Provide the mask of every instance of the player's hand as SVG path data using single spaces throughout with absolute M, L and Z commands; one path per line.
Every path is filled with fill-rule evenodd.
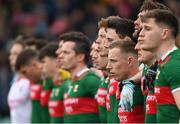
M 131 80 L 125 80 L 121 82 L 120 87 L 123 87 L 119 89 L 122 89 L 121 94 L 119 105 L 121 108 L 123 112 L 130 112 L 132 111 L 133 101 L 134 88 L 135 86 L 134 82 Z
M 157 74 L 156 70 L 157 72 L 157 62 L 151 66 L 147 71 L 147 72 L 141 79 L 141 88 L 143 92 L 144 93 L 148 92 L 148 91 L 153 89 L 154 87 L 154 81 L 156 77 L 156 72 Z

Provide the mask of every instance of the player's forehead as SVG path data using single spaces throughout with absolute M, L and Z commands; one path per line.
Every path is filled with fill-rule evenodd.
M 121 53 L 120 49 L 118 48 L 111 48 L 113 49 L 109 49 L 108 56 L 108 58 L 118 58 L 120 53 Z
M 98 32 L 98 36 L 105 36 L 106 34 L 106 32 L 105 27 L 101 27 Z
M 74 52 L 75 43 L 70 41 L 67 41 L 63 43 L 62 48 L 61 46 L 62 51 L 72 51 L 73 50 Z
M 153 18 L 147 18 L 143 20 L 142 25 L 144 27 L 151 27 L 156 25 L 155 19 Z
M 140 12 L 139 11 L 138 17 L 141 17 L 145 15 L 148 11 L 149 10 L 144 10 Z

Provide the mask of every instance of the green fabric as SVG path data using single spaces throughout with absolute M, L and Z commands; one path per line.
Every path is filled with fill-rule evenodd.
M 93 73 L 94 72 L 89 71 L 87 75 L 85 76 L 80 80 L 76 80 L 75 82 L 71 82 L 70 85 L 68 93 L 68 98 L 74 98 L 85 97 L 94 98 L 95 100 L 95 96 L 100 83 L 100 78 Z M 94 113 L 90 113 L 76 114 L 73 115 L 65 113 L 64 120 L 64 122 L 71 123 L 80 123 L 78 122 L 89 123 L 95 122 L 97 123 L 99 122 L 99 118 L 98 114 Z M 78 89 L 76 90 L 75 90 L 76 88 Z M 78 86 L 78 88 L 76 87 Z
M 42 118 L 41 114 L 42 116 L 42 107 L 40 101 L 41 100 L 32 100 L 32 112 L 31 116 L 32 114 L 31 119 L 32 123 L 42 123 L 43 122 Z M 41 80 L 36 83 L 38 84 L 42 84 L 42 80 Z
M 53 87 L 55 88 L 52 89 L 50 100 L 53 101 L 63 101 L 63 97 L 62 86 L 57 85 Z M 62 123 L 63 121 L 63 117 L 59 117 L 61 116 L 57 117 L 50 117 L 50 122 L 53 123 Z M 62 114 L 64 111 L 63 109 L 63 111 Z
M 154 89 L 151 90 L 151 92 L 150 90 L 148 94 L 144 94 L 144 103 L 145 117 L 145 121 L 143 122 L 148 123 L 156 123 L 156 114 L 147 114 L 146 111 L 146 103 L 147 95 L 150 94 L 154 94 Z M 149 68 L 149 66 L 145 65 L 143 71 L 143 75 L 145 75 L 145 74 Z
M 51 90 L 53 87 L 53 83 L 52 79 L 48 78 L 47 78 L 43 80 L 42 86 L 42 90 Z
M 44 123 L 48 123 L 50 121 L 50 117 L 48 109 L 48 105 L 44 106 L 42 106 L 42 112 L 41 117 L 42 115 L 42 120 Z M 49 78 L 47 78 L 43 80 L 42 87 L 42 91 L 48 90 L 52 90 L 53 86 L 53 81 Z
M 99 118 L 101 123 L 106 123 L 107 121 L 107 112 L 106 105 L 104 106 L 100 105 L 98 106 L 99 114 Z M 108 89 L 109 81 L 105 82 L 104 76 L 102 79 L 101 77 L 101 84 L 100 82 L 99 88 L 102 88 L 107 90 L 108 93 Z M 105 102 L 106 102 L 106 101 L 105 100 Z
M 48 110 L 48 106 L 44 106 L 46 107 L 42 107 L 42 111 L 41 116 L 43 124 L 44 123 L 49 123 L 50 119 L 49 111 Z
M 32 119 L 32 123 L 42 123 L 43 122 L 41 114 L 42 114 L 42 107 L 39 100 L 32 100 L 32 117 L 31 117 Z
M 109 101 L 110 109 L 111 110 L 107 111 L 107 123 L 119 123 L 119 118 L 118 120 L 113 118 L 117 118 L 113 116 L 115 115 L 114 114 L 117 114 L 115 116 L 119 117 L 118 116 L 118 114 L 116 113 L 116 109 L 118 112 L 117 108 L 118 110 L 118 102 L 120 102 L 116 100 L 116 93 L 114 94 L 109 94 L 108 92 L 109 96 Z M 110 85 L 110 81 L 109 79 L 108 91 L 109 93 Z
M 116 92 L 115 94 L 111 94 L 111 96 L 109 93 L 109 98 L 110 102 L 109 105 L 110 103 L 110 109 L 111 110 L 107 111 L 107 123 L 119 123 L 118 114 L 118 106 L 119 100 L 116 100 Z M 108 91 L 110 88 L 110 84 L 109 82 Z
M 156 76 L 155 85 L 155 86 L 164 87 L 168 87 L 172 90 L 173 90 L 180 87 L 180 75 L 179 77 L 180 71 L 180 51 L 179 49 L 172 52 L 168 55 L 164 61 L 164 64 L 159 66 L 158 71 L 158 75 Z M 169 104 L 158 104 L 157 107 L 157 122 L 160 123 L 179 123 L 180 113 L 179 108 L 178 110 L 177 105 Z M 168 61 L 167 58 L 170 58 Z

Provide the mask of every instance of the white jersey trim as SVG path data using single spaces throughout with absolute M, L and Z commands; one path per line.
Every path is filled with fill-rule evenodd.
M 172 93 L 176 93 L 175 92 L 180 90 L 180 87 L 177 88 L 173 90 L 172 89 Z

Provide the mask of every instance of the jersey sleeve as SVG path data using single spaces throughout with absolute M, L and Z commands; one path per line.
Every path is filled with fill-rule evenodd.
M 171 64 L 166 68 L 167 76 L 165 73 L 165 76 L 167 79 L 168 84 L 170 87 L 172 91 L 172 92 L 178 89 L 180 90 L 180 65 L 179 61 L 175 61 L 171 62 Z

